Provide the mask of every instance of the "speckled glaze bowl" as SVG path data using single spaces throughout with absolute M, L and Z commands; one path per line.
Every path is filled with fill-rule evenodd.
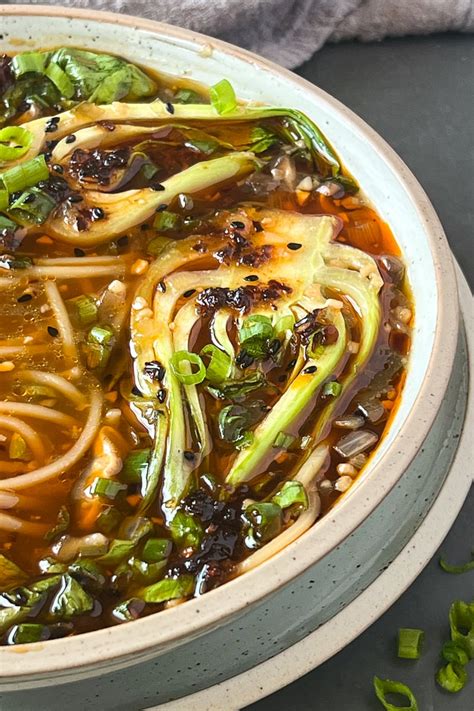
M 115 709 L 138 709 L 181 697 L 251 668 L 298 641 L 325 622 L 366 588 L 401 550 L 422 521 L 442 485 L 452 457 L 451 439 L 459 430 L 465 407 L 460 341 L 457 289 L 451 256 L 442 228 L 425 194 L 408 169 L 380 137 L 339 102 L 292 73 L 235 47 L 183 30 L 145 20 L 99 12 L 40 7 L 0 5 L 0 53 L 67 44 L 118 53 L 138 63 L 208 83 L 227 77 L 242 98 L 301 108 L 319 124 L 378 211 L 390 225 L 403 252 L 416 306 L 416 323 L 405 392 L 388 435 L 384 437 L 369 467 L 332 511 L 292 545 L 261 566 L 198 599 L 135 622 L 67 639 L 0 649 L 0 705 L 2 709 Z

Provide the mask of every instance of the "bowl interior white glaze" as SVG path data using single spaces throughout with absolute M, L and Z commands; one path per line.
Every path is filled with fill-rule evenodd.
M 0 658 L 14 659 L 16 674 L 39 674 L 85 664 L 100 663 L 113 657 L 122 658 L 175 644 L 232 615 L 290 579 L 344 540 L 397 482 L 421 445 L 440 404 L 450 374 L 457 335 L 458 315 L 454 274 L 448 247 L 439 222 L 423 191 L 405 166 L 382 139 L 346 108 L 317 88 L 270 63 L 225 44 L 189 32 L 142 20 L 104 13 L 59 10 L 51 8 L 5 6 L 0 8 L 0 51 L 15 51 L 64 45 L 72 45 L 112 52 L 161 71 L 188 77 L 211 85 L 224 76 L 229 79 L 242 99 L 296 107 L 312 117 L 333 144 L 345 164 L 392 230 L 403 252 L 416 305 L 416 322 L 411 355 L 404 395 L 393 422 L 366 471 L 336 507 L 297 542 L 259 568 L 198 600 L 132 624 L 45 644 L 41 654 L 32 654 L 43 645 L 33 645 L 29 655 L 14 654 L 9 648 L 0 650 Z

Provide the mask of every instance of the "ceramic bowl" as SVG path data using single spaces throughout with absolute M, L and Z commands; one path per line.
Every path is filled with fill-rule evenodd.
M 381 138 L 348 109 L 322 91 L 288 71 L 233 46 L 174 27 L 120 15 L 49 7 L 0 5 L 0 51 L 16 51 L 62 45 L 71 45 L 121 54 L 132 61 L 173 74 L 183 75 L 210 84 L 226 76 L 242 98 L 300 108 L 318 123 L 374 205 L 392 229 L 404 255 L 417 310 L 410 363 L 403 398 L 393 422 L 366 471 L 330 513 L 294 543 L 261 566 L 198 599 L 129 624 L 46 643 L 0 649 L 0 689 L 5 692 L 36 687 L 33 703 L 39 708 L 65 709 L 67 695 L 59 702 L 51 687 L 69 681 L 69 709 L 81 698 L 81 708 L 136 708 L 176 698 L 246 670 L 294 643 L 326 621 L 367 587 L 404 545 L 422 521 L 445 476 L 450 456 L 445 440 L 462 416 L 464 404 L 456 362 L 458 335 L 458 305 L 455 278 L 449 248 L 433 207 L 408 169 Z M 17 708 L 8 694 L 9 703 L 5 708 Z M 114 687 L 114 699 L 105 692 Z M 127 675 L 118 671 L 128 666 Z

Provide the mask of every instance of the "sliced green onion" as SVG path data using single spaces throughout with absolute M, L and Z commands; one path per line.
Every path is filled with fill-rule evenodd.
M 49 178 L 49 171 L 43 154 L 42 154 L 22 164 L 15 166 L 0 174 L 0 181 L 10 194 L 24 190 L 35 185 L 40 182 Z
M 33 140 L 33 134 L 28 130 L 20 126 L 9 126 L 0 130 L 0 161 L 5 162 L 20 158 L 27 152 L 31 145 Z
M 232 369 L 232 361 L 229 355 L 214 345 L 212 344 L 208 344 L 202 349 L 200 354 L 201 356 L 206 355 L 211 357 L 206 369 L 206 376 L 209 381 L 216 384 L 221 382 L 229 377 Z
M 176 229 L 180 223 L 180 215 L 164 210 L 156 214 L 153 224 L 154 228 L 160 231 L 167 231 Z
M 273 446 L 275 448 L 285 449 L 289 449 L 294 442 L 296 437 L 290 434 L 280 431 L 277 435 L 274 441 Z
M 272 503 L 277 504 L 281 509 L 285 509 L 296 504 L 301 505 L 306 509 L 308 506 L 308 497 L 302 483 L 298 481 L 286 481 L 278 492 L 271 499 Z
M 451 661 L 446 666 L 441 668 L 436 675 L 436 681 L 443 689 L 451 693 L 456 693 L 463 689 L 467 681 L 468 677 L 467 673 L 464 667 Z
M 33 52 L 25 52 L 12 57 L 11 67 L 16 77 L 19 77 L 24 74 L 31 73 L 39 73 L 43 75 L 47 56 L 47 53 Z
M 170 365 L 173 373 L 182 384 L 189 385 L 195 385 L 203 382 L 206 376 L 206 369 L 202 360 L 198 354 L 183 350 L 175 352 L 170 360 Z M 194 366 L 198 369 L 193 372 L 191 366 Z
M 63 71 L 59 65 L 54 62 L 50 62 L 44 73 L 49 78 L 59 91 L 62 96 L 67 99 L 70 99 L 74 96 L 75 90 L 74 86 L 67 74 Z
M 160 562 L 168 558 L 171 552 L 172 544 L 168 539 L 158 538 L 150 538 L 144 545 L 141 556 L 144 561 L 148 563 L 153 563 Z
M 449 613 L 449 618 L 452 641 L 464 649 L 468 655 L 470 659 L 474 659 L 474 602 L 470 603 L 466 603 L 462 601 L 455 601 L 451 606 Z
M 123 467 L 119 475 L 122 482 L 129 483 L 139 484 L 143 482 L 147 474 L 151 453 L 151 449 L 137 449 L 139 450 L 134 450 L 128 454 L 123 463 Z
M 21 194 L 19 198 L 12 203 L 7 212 L 14 217 L 21 225 L 38 224 L 43 224 L 47 219 L 52 211 L 56 206 L 56 201 L 47 193 L 36 187 L 32 187 Z
M 92 325 L 97 320 L 98 310 L 96 300 L 91 295 L 81 295 L 67 301 L 67 305 L 72 314 L 73 318 L 80 327 L 84 327 Z
M 381 679 L 374 675 L 373 682 L 376 695 L 386 711 L 418 711 L 418 705 L 415 696 L 408 686 L 400 682 L 387 679 Z M 386 699 L 386 694 L 392 694 L 392 693 L 401 695 L 406 697 L 409 702 L 410 706 L 396 706 Z
M 171 238 L 160 235 L 152 239 L 147 245 L 146 249 L 147 253 L 153 256 L 158 256 L 163 250 L 166 247 L 172 242 Z
M 448 662 L 453 662 L 460 665 L 465 666 L 469 661 L 469 657 L 465 649 L 461 647 L 453 641 L 447 641 L 443 646 L 441 653 L 444 659 Z
M 9 445 L 9 455 L 10 459 L 25 461 L 30 461 L 32 458 L 31 452 L 29 450 L 26 442 L 21 435 L 16 432 L 12 434 Z
M 40 641 L 46 635 L 47 637 L 47 629 L 43 624 L 29 623 L 23 623 L 14 626 L 11 630 L 8 637 L 10 643 L 15 644 L 27 644 Z
M 323 395 L 329 396 L 338 397 L 342 390 L 342 384 L 336 381 L 328 381 L 323 387 Z
M 98 530 L 106 535 L 110 535 L 114 529 L 116 529 L 120 522 L 122 517 L 120 513 L 117 509 L 112 506 L 110 506 L 101 511 L 97 519 L 97 526 Z
M 170 532 L 174 542 L 183 548 L 191 547 L 197 549 L 201 542 L 203 535 L 203 530 L 200 521 L 190 514 L 188 514 L 181 510 L 177 510 L 172 520 L 169 524 Z
M 210 87 L 210 97 L 211 103 L 214 108 L 220 115 L 225 114 L 235 109 L 237 105 L 237 101 L 234 89 L 231 84 L 227 79 L 223 79 L 214 85 Z
M 83 351 L 86 363 L 88 369 L 93 370 L 105 368 L 110 358 L 111 353 L 111 349 L 98 343 L 85 343 L 83 349 Z
M 157 166 L 151 161 L 147 161 L 140 170 L 140 174 L 142 175 L 145 180 L 150 180 L 156 175 L 159 170 Z
M 471 554 L 471 561 L 465 563 L 461 565 L 452 565 L 448 563 L 441 557 L 439 561 L 439 565 L 445 572 L 453 574 L 461 574 L 474 569 L 474 550 Z
M 9 194 L 8 190 L 0 189 L 0 210 L 3 210 L 7 208 L 9 204 Z M 2 220 L 8 220 L 0 214 L 0 229 L 9 229 L 8 226 L 2 226 Z
M 91 495 L 103 497 L 114 500 L 118 494 L 126 490 L 127 486 L 123 483 L 108 479 L 98 477 L 95 478 L 90 487 L 90 491 Z
M 405 659 L 416 659 L 420 658 L 421 654 L 424 637 L 424 633 L 421 629 L 403 628 L 398 629 L 398 657 Z
M 89 330 L 88 339 L 91 342 L 106 346 L 110 345 L 111 342 L 114 336 L 114 332 L 111 327 L 103 326 L 95 326 Z

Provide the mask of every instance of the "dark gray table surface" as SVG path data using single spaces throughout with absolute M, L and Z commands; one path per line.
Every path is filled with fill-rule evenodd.
M 425 189 L 439 214 L 454 253 L 472 286 L 474 273 L 474 220 L 473 179 L 474 41 L 468 36 L 448 34 L 429 37 L 390 40 L 375 44 L 348 43 L 326 47 L 299 69 L 298 73 L 338 98 L 363 118 L 387 140 L 413 171 Z M 449 634 L 448 609 L 454 599 L 474 599 L 474 571 L 459 575 L 447 575 L 438 566 L 439 551 L 406 593 L 370 628 L 346 648 L 323 665 L 282 690 L 249 707 L 246 711 L 379 711 L 383 708 L 373 696 L 372 675 L 401 680 L 410 685 L 417 697 L 420 711 L 474 711 L 474 678 L 460 694 L 451 695 L 441 692 L 434 681 L 434 672 L 438 668 L 439 650 Z M 441 548 L 448 558 L 459 561 L 468 559 L 474 544 L 474 489 L 471 493 Z M 423 628 L 426 634 L 425 653 L 419 661 L 398 660 L 396 656 L 396 635 L 399 627 Z M 474 677 L 474 662 L 469 673 Z

